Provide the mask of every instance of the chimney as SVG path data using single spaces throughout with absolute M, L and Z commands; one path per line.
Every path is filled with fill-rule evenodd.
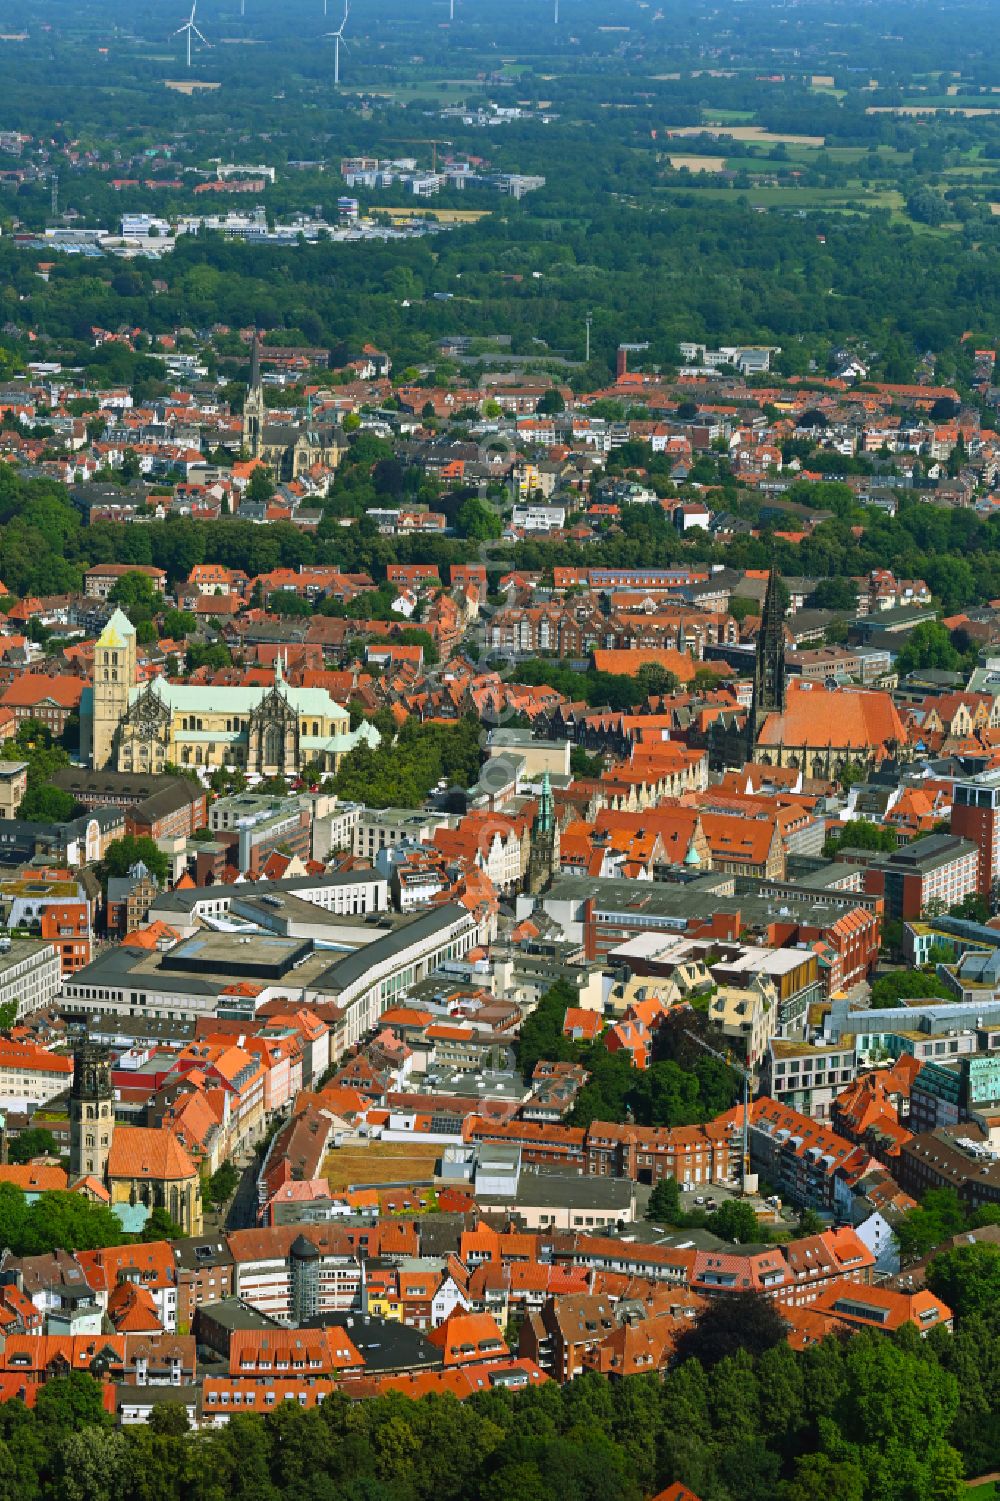
M 627 349 L 623 346 L 619 346 L 617 350 L 616 359 L 616 379 L 621 380 L 627 372 Z

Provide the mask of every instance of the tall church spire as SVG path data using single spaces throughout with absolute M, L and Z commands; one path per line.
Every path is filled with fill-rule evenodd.
M 548 772 L 544 771 L 530 835 L 529 857 L 526 874 L 525 887 L 527 893 L 536 894 L 545 888 L 558 870 L 559 860 L 559 832 L 556 820 L 554 802 Z
M 252 342 L 250 382 L 244 404 L 243 417 L 243 445 L 252 459 L 260 458 L 265 417 L 265 407 L 260 366 L 260 348 L 258 331 L 255 329 Z
M 786 702 L 784 616 L 777 568 L 773 566 L 769 575 L 756 647 L 752 710 L 749 723 L 750 737 L 749 751 L 751 756 L 764 722 L 770 713 L 784 713 Z

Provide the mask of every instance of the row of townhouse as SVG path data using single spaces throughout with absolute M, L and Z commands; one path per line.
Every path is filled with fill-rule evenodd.
M 526 606 L 510 605 L 495 611 L 486 628 L 486 645 L 495 652 L 550 653 L 560 657 L 583 658 L 598 650 L 628 651 L 646 649 L 671 649 L 702 658 L 706 644 L 734 644 L 739 634 L 735 619 L 724 613 L 656 607 L 652 596 L 640 595 L 657 613 L 648 613 L 638 606 L 632 611 L 624 609 L 606 615 L 600 607 L 597 593 L 578 600 Z
M 593 1176 L 628 1178 L 648 1185 L 669 1177 L 694 1185 L 736 1182 L 741 1154 L 739 1120 L 733 1111 L 711 1123 L 684 1127 L 648 1127 L 595 1121 L 587 1129 L 522 1120 L 505 1122 L 474 1116 L 467 1117 L 462 1127 L 465 1142 L 501 1143 L 519 1146 L 524 1164 L 547 1166 Z
M 189 1332 L 200 1308 L 235 1296 L 284 1327 L 327 1313 L 361 1312 L 366 1298 L 366 1268 L 376 1263 L 419 1266 L 419 1241 L 413 1222 L 399 1220 L 383 1224 L 282 1226 L 112 1247 L 100 1250 L 17 1258 L 4 1253 L 2 1271 L 45 1320 L 47 1331 L 100 1332 L 123 1288 L 141 1293 L 150 1331 Z
M 502 1272 L 511 1296 L 529 1307 L 538 1305 L 538 1292 L 547 1286 L 546 1297 L 594 1291 L 595 1279 L 616 1277 L 683 1286 L 704 1297 L 753 1290 L 798 1306 L 811 1302 L 830 1281 L 847 1279 L 864 1285 L 870 1284 L 876 1259 L 852 1227 L 842 1227 L 763 1249 L 700 1250 L 692 1245 L 666 1246 L 576 1232 L 548 1236 L 496 1231 L 483 1224 L 462 1234 L 457 1263 L 469 1269 L 468 1291 L 475 1301 L 489 1301 L 491 1280 L 479 1275 L 489 1266 L 495 1287 Z

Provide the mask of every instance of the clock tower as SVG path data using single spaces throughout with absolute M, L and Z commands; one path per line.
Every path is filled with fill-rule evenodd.
M 70 1131 L 70 1172 L 73 1179 L 85 1176 L 92 1176 L 103 1181 L 114 1130 L 114 1102 L 109 1063 L 98 1047 L 83 1042 L 74 1051 L 74 1070 L 69 1103 Z

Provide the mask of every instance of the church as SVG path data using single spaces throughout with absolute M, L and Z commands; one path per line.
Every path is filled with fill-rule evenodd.
M 69 1106 L 70 1136 L 70 1172 L 72 1180 L 89 1179 L 108 1188 L 111 1207 L 162 1209 L 186 1235 L 200 1234 L 202 1227 L 201 1183 L 198 1168 L 179 1138 L 167 1130 L 127 1125 L 116 1122 L 110 1063 L 100 1049 L 87 1042 L 76 1046 Z
M 81 699 L 81 751 L 94 769 L 111 768 L 120 772 L 162 773 L 167 764 L 210 770 L 228 765 L 250 775 L 296 777 L 308 763 L 318 763 L 324 772 L 336 772 L 344 757 L 361 741 L 377 747 L 380 737 L 376 728 L 364 722 L 351 732 L 348 711 L 333 700 L 326 689 L 294 687 L 285 682 L 279 658 L 273 686 L 232 687 L 180 684 L 158 677 L 143 685 L 137 685 L 135 630 L 123 612 L 115 610 L 95 645 L 93 685 Z
M 336 424 L 316 424 L 309 421 L 304 425 L 268 422 L 260 366 L 260 346 L 255 336 L 252 351 L 251 379 L 244 405 L 243 418 L 243 446 L 251 458 L 262 461 L 269 468 L 276 483 L 291 482 L 318 463 L 333 470 L 337 467 L 346 448 L 343 432 Z
M 859 765 L 868 771 L 887 760 L 907 759 L 910 754 L 905 728 L 890 695 L 882 691 L 847 688 L 831 689 L 810 681 L 787 680 L 783 615 L 776 570 L 771 569 L 756 647 L 753 699 L 748 724 L 747 758 L 761 764 L 799 769 L 806 778 L 838 779 L 849 764 Z

